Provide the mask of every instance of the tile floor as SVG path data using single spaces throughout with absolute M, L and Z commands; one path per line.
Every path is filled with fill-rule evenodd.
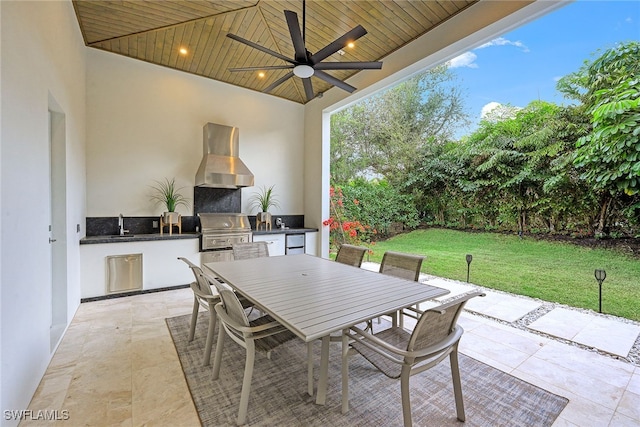
M 176 290 L 81 304 L 79 309 L 56 352 L 30 404 L 30 410 L 67 410 L 70 418 L 58 423 L 68 426 L 98 426 L 109 425 L 132 426 L 198 426 L 199 422 L 170 337 L 164 319 L 190 313 L 192 302 L 191 289 Z M 465 312 L 459 321 L 466 330 L 460 346 L 462 352 L 548 390 L 568 398 L 570 402 L 556 421 L 555 426 L 640 426 L 640 368 L 630 363 L 565 343 L 553 338 L 554 327 L 539 322 L 537 327 L 551 332 L 544 334 L 512 327 L 503 320 L 493 320 L 490 316 L 512 319 L 518 312 L 524 315 L 539 303 L 532 301 L 515 301 L 523 298 L 497 293 L 477 302 L 475 310 L 488 312 L 484 316 Z M 469 285 L 437 278 L 425 278 L 430 283 L 450 287 L 452 294 L 463 292 Z M 43 426 L 43 421 L 24 422 L 20 426 Z M 560 322 L 566 324 L 572 322 L 560 317 Z M 575 338 L 582 331 L 573 331 Z

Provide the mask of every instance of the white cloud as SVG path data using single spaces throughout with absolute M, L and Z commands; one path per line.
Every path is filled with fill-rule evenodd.
M 468 51 L 448 61 L 448 66 L 451 68 L 460 68 L 464 67 L 469 68 L 479 68 L 479 66 L 476 62 L 477 56 L 474 52 Z M 520 41 L 512 41 L 502 37 L 499 37 L 476 48 L 477 49 L 482 49 L 494 46 L 516 46 L 524 52 L 529 52 L 529 48 Z
M 487 47 L 498 46 L 514 46 L 520 48 L 524 52 L 529 52 L 529 48 L 520 41 L 512 41 L 502 37 L 499 37 L 478 47 L 477 49 L 482 49 Z
M 502 106 L 503 105 L 497 102 L 488 102 L 490 103 L 484 105 L 481 110 L 481 118 L 485 118 L 491 111 L 497 108 Z
M 493 122 L 497 122 L 502 120 L 509 119 L 514 117 L 518 111 L 523 108 L 509 105 L 504 105 L 494 101 L 495 102 L 490 102 L 484 105 L 481 110 L 481 119 L 486 120 Z
M 457 68 L 461 67 L 474 68 L 478 68 L 478 65 L 474 62 L 478 56 L 472 52 L 466 52 L 454 58 L 448 62 L 450 68 Z

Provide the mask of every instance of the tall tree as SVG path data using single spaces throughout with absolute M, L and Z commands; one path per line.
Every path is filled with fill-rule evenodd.
M 566 96 L 581 100 L 591 119 L 592 128 L 590 133 L 580 138 L 577 143 L 575 165 L 582 171 L 582 175 L 601 196 L 598 232 L 602 233 L 606 225 L 606 219 L 612 202 L 618 193 L 623 193 L 631 197 L 640 191 L 640 42 L 629 42 L 609 49 L 591 63 L 586 62 L 580 70 L 567 76 L 560 81 L 558 87 Z
M 454 132 L 468 121 L 464 108 L 462 93 L 455 80 L 456 76 L 448 70 L 446 66 L 440 66 L 422 73 L 392 88 L 333 115 L 331 119 L 331 174 L 336 182 L 346 182 L 349 178 L 374 176 L 387 179 L 392 185 L 405 182 L 407 178 L 407 170 L 414 160 L 416 152 L 425 144 L 442 143 L 452 138 Z

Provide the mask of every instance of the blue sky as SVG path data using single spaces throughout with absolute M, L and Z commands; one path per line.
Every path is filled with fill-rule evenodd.
M 467 109 L 476 125 L 480 118 L 483 107 L 493 103 L 523 107 L 533 100 L 539 99 L 562 105 L 570 102 L 554 89 L 559 78 L 579 69 L 585 61 L 596 59 L 598 50 L 602 52 L 620 42 L 635 40 L 640 40 L 640 0 L 610 1 L 578 0 L 508 33 L 484 45 L 467 52 L 452 60 L 450 65 L 460 78 L 461 86 L 465 89 Z

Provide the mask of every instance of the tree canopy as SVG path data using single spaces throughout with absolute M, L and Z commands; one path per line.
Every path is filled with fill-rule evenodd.
M 468 122 L 464 107 L 462 91 L 457 84 L 455 75 L 448 70 L 446 66 L 440 66 L 415 76 L 386 91 L 371 97 L 351 107 L 334 114 L 331 119 L 331 176 L 337 182 L 345 182 L 356 177 L 382 177 L 392 183 L 401 183 L 406 177 L 408 169 L 413 161 L 416 151 L 426 144 L 441 144 L 451 139 L 456 129 Z

